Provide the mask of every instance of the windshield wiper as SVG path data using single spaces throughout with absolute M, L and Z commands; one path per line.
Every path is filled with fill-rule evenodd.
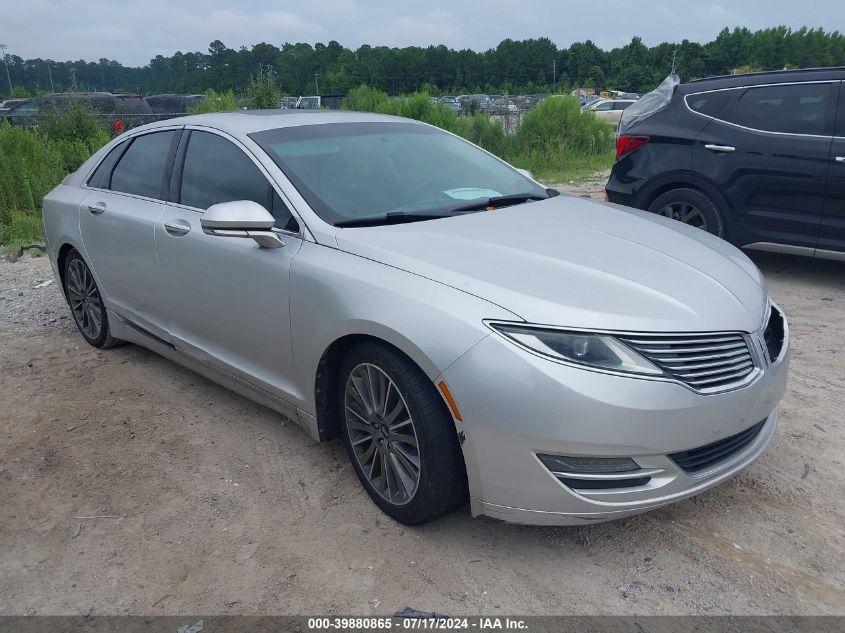
M 334 226 L 339 227 L 359 227 L 406 223 L 449 217 L 453 215 L 452 213 L 418 213 L 391 212 L 381 215 L 335 221 Z
M 550 195 L 545 196 L 532 193 L 519 193 L 479 199 L 460 206 L 450 208 L 449 211 L 454 212 L 478 210 L 489 208 L 500 208 L 520 204 L 531 201 L 535 201 L 547 199 Z

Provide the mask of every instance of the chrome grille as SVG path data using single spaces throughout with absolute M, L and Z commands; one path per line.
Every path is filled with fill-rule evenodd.
M 648 335 L 619 336 L 619 339 L 634 349 L 669 375 L 700 391 L 712 392 L 724 390 L 743 382 L 755 370 L 755 364 L 745 337 L 738 333 L 724 333 L 726 334 Z

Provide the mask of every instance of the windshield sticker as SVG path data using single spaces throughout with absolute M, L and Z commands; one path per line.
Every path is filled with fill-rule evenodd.
M 446 190 L 443 193 L 454 199 L 465 200 L 472 200 L 482 198 L 499 197 L 501 194 L 493 189 L 469 187 Z

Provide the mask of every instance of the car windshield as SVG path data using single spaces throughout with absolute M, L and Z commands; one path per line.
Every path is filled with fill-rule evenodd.
M 513 204 L 550 197 L 547 191 L 509 166 L 469 143 L 436 128 L 409 122 L 360 122 L 296 126 L 262 131 L 250 135 L 272 158 L 314 210 L 328 223 L 351 226 L 360 219 L 404 215 L 415 220 L 430 219 L 454 213 L 484 210 L 484 200 L 515 196 Z M 473 200 L 482 204 L 471 209 Z

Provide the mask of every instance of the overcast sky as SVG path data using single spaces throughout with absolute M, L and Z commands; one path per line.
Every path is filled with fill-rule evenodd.
M 169 56 L 178 50 L 207 52 L 208 43 L 217 38 L 233 49 L 263 41 L 278 45 L 284 42 L 327 42 L 333 39 L 353 49 L 362 44 L 398 46 L 441 44 L 456 48 L 489 49 L 505 38 L 519 39 L 546 36 L 561 47 L 589 38 L 605 49 L 625 44 L 636 34 L 648 44 L 686 39 L 702 42 L 712 40 L 723 27 L 746 26 L 752 30 L 777 25 L 823 27 L 828 30 L 845 30 L 845 0 L 723 0 L 717 3 L 698 0 L 452 0 L 301 0 L 295 3 L 266 0 L 136 0 L 132 2 L 97 0 L 21 0 L 7 3 L 0 13 L 0 41 L 8 45 L 7 52 L 26 58 L 42 57 L 57 60 L 95 60 L 105 57 L 131 65 L 144 65 L 157 54 Z

